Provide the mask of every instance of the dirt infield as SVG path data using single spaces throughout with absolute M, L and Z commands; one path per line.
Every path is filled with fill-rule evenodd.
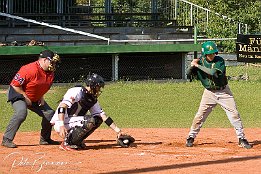
M 186 173 L 201 174 L 217 173 L 232 174 L 230 173 L 243 174 L 247 173 L 256 174 L 261 172 L 261 128 L 244 129 L 248 139 L 254 148 L 247 150 L 237 146 L 237 140 L 233 129 L 221 129 L 217 128 L 213 129 L 207 128 L 202 129 L 199 135 L 195 141 L 195 146 L 191 148 L 185 147 L 185 139 L 189 129 L 127 129 L 124 131 L 136 137 L 136 141 L 132 147 L 128 148 L 121 148 L 116 145 L 115 134 L 109 129 L 99 129 L 86 140 L 86 144 L 89 149 L 75 152 L 67 152 L 59 150 L 58 146 L 42 146 L 38 145 L 39 133 L 31 132 L 18 132 L 14 141 L 19 147 L 15 149 L 11 149 L 0 146 L 0 174 L 9 173 L 19 173 L 23 174 L 36 173 L 59 173 L 63 174 L 70 173 L 86 173 L 90 174 L 94 173 L 113 174 L 158 173 L 162 174 L 171 173 L 188 174 Z M 53 139 L 61 140 L 57 135 L 53 132 Z

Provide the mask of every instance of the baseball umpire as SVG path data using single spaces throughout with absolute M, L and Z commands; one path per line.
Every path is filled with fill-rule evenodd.
M 233 95 L 229 87 L 226 75 L 226 71 L 225 62 L 223 58 L 217 55 L 218 51 L 217 47 L 215 43 L 210 41 L 208 41 L 202 44 L 202 55 L 200 59 L 195 59 L 191 62 L 191 66 L 188 71 L 188 76 L 193 76 L 200 80 L 205 89 L 201 100 L 199 108 L 195 116 L 186 141 L 186 147 L 192 147 L 195 138 L 212 110 L 217 104 L 221 105 L 221 108 L 225 111 L 230 123 L 234 126 L 237 137 L 239 139 L 238 146 L 248 149 L 252 148 L 245 137 L 242 122 L 238 111 L 236 105 Z
M 25 120 L 28 113 L 27 109 L 29 109 L 37 114 L 42 117 L 41 127 L 42 126 L 41 132 L 40 143 L 42 145 L 55 144 L 59 144 L 59 142 L 54 141 L 50 138 L 51 134 L 52 125 L 50 123 L 51 117 L 53 116 L 54 112 L 46 102 L 43 97 L 45 93 L 49 90 L 52 84 L 54 77 L 54 72 L 56 63 L 60 61 L 59 55 L 56 54 L 49 50 L 45 50 L 40 53 L 39 58 L 37 61 L 28 64 L 21 67 L 11 82 L 8 92 L 8 101 L 11 102 L 12 106 L 14 110 L 14 114 L 9 123 L 7 127 L 3 137 L 2 146 L 10 148 L 16 148 L 17 146 L 13 141 L 14 138 L 20 126 Z
M 131 136 L 123 133 L 119 127 L 117 127 L 112 118 L 107 116 L 103 110 L 98 102 L 98 98 L 101 93 L 101 88 L 104 88 L 105 83 L 102 77 L 96 74 L 92 74 L 85 79 L 86 86 L 78 86 L 68 89 L 58 107 L 51 121 L 54 126 L 55 131 L 64 139 L 59 148 L 63 150 L 68 151 L 78 150 L 86 148 L 84 141 L 87 137 L 93 133 L 103 122 L 107 125 L 117 133 L 117 141 L 120 146 L 124 147 L 128 147 L 136 140 Z M 90 115 L 86 115 L 89 110 Z

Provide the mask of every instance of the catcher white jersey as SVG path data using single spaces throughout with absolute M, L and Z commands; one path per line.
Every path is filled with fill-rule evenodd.
M 84 88 L 82 87 L 75 87 L 69 89 L 64 96 L 60 104 L 63 103 L 67 105 L 68 107 L 65 113 L 65 118 L 64 123 L 65 127 L 67 130 L 77 125 L 82 127 L 82 121 L 84 120 L 84 116 L 87 114 L 88 110 L 92 116 L 100 116 L 100 114 L 105 114 L 102 109 L 97 100 L 97 99 L 88 98 L 88 96 L 87 95 L 87 100 L 83 98 L 85 94 Z M 59 105 L 56 110 L 54 115 L 51 120 L 51 124 L 54 124 L 54 128 L 56 132 L 59 132 L 60 126 L 61 125 L 58 125 L 57 121 L 59 121 L 58 112 Z M 83 104 L 80 102 L 83 101 L 83 100 L 88 102 Z

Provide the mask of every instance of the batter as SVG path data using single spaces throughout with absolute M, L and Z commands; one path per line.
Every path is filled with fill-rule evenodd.
M 234 126 L 237 137 L 239 140 L 238 146 L 248 149 L 252 148 L 245 137 L 242 123 L 239 112 L 238 112 L 234 98 L 227 81 L 226 72 L 225 62 L 223 58 L 219 56 L 217 56 L 218 52 L 217 45 L 213 42 L 209 41 L 202 44 L 202 57 L 198 59 L 192 59 L 191 66 L 188 72 L 189 76 L 193 75 L 199 80 L 200 80 L 205 89 L 204 90 L 203 94 L 198 111 L 195 116 L 186 142 L 186 147 L 192 147 L 195 139 L 201 128 L 206 120 L 208 116 L 216 105 L 219 104 L 224 111 L 225 111 L 230 123 Z

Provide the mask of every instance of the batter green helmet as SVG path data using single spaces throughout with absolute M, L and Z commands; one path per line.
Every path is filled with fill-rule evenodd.
M 217 47 L 215 43 L 210 41 L 206 41 L 208 42 L 204 42 L 202 45 L 202 55 L 213 54 L 215 53 L 216 55 L 218 52 L 218 51 Z

